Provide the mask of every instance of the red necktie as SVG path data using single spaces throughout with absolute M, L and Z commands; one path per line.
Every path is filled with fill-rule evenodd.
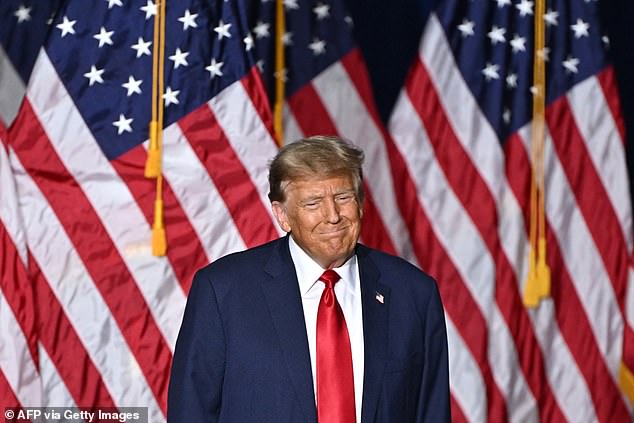
M 341 277 L 334 271 L 329 269 L 325 271 L 319 280 L 324 282 L 326 286 L 321 297 L 318 310 L 317 321 L 316 349 L 317 399 L 318 423 L 354 423 L 356 419 L 353 373 L 351 347 L 347 328 L 342 310 L 335 296 L 334 285 Z

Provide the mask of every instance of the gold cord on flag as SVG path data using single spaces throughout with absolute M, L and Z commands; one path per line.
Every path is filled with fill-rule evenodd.
M 626 395 L 629 399 L 632 404 L 634 404 L 634 375 L 623 362 L 621 362 L 619 372 L 619 385 L 621 389 Z
M 285 53 L 284 49 L 285 17 L 283 0 L 276 0 L 276 27 L 275 50 L 275 93 L 274 116 L 274 132 L 279 146 L 283 145 L 284 141 L 283 114 L 283 109 L 285 98 Z
M 152 116 L 149 128 L 149 136 L 150 142 L 145 169 L 145 178 L 156 178 L 156 195 L 154 211 L 154 219 L 152 231 L 152 254 L 156 256 L 164 256 L 166 252 L 166 237 L 163 219 L 162 181 L 161 161 L 162 157 L 163 107 L 164 75 L 165 29 L 165 6 L 166 0 L 156 0 L 157 11 L 154 24 L 152 75 L 152 101 L 151 108 Z
M 534 20 L 534 53 L 533 79 L 534 85 L 531 148 L 532 173 L 530 199 L 529 256 L 529 268 L 523 295 L 523 300 L 526 307 L 537 307 L 541 299 L 550 295 L 550 270 L 546 260 L 545 209 L 544 153 L 545 135 L 545 101 L 546 97 L 545 58 L 544 50 L 545 46 L 545 24 L 543 18 L 545 11 L 545 0 L 536 0 Z

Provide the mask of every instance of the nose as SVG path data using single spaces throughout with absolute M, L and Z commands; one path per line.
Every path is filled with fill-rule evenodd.
M 323 213 L 324 221 L 333 224 L 337 224 L 340 220 L 340 215 L 339 208 L 336 202 L 333 198 L 325 199 L 322 204 L 323 208 L 322 209 Z

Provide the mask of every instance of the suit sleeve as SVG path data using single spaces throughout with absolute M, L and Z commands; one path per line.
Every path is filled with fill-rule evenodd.
M 426 309 L 424 347 L 424 368 L 422 373 L 416 420 L 419 423 L 451 422 L 447 339 L 444 313 L 440 297 L 435 283 Z
M 216 296 L 212 285 L 204 272 L 200 271 L 195 276 L 188 298 L 182 323 L 175 348 L 169 385 L 167 419 L 167 423 L 209 423 L 217 421 L 220 413 L 225 361 L 225 339 Z

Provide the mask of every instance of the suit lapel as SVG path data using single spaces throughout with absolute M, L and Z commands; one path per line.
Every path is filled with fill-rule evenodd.
M 368 255 L 369 250 L 360 244 L 357 248 L 362 298 L 364 342 L 364 377 L 362 407 L 362 423 L 373 421 L 381 391 L 382 381 L 385 369 L 387 353 L 389 294 L 389 288 L 379 283 L 380 272 Z
M 290 254 L 288 244 L 288 236 L 277 242 L 269 260 L 264 269 L 269 277 L 263 281 L 262 286 L 288 370 L 290 379 L 307 421 L 312 423 L 316 423 L 316 409 L 312 379 L 310 356 L 300 292 L 295 269 Z

